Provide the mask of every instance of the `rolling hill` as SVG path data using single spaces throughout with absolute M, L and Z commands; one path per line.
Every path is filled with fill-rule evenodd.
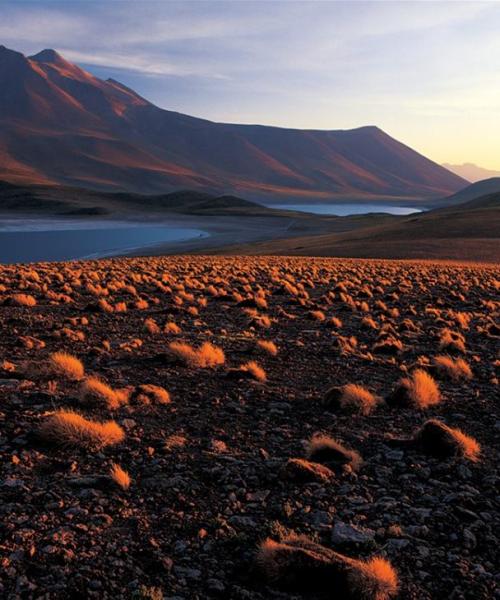
M 321 235 L 296 237 L 287 239 L 224 248 L 219 252 L 231 254 L 262 254 L 351 257 L 370 258 L 446 259 L 470 261 L 500 262 L 500 192 L 478 197 L 456 206 L 450 206 L 408 216 L 387 218 L 380 215 L 372 215 L 371 225 L 367 220 L 368 214 L 359 228 L 343 232 L 334 232 Z M 339 223 L 333 222 L 334 227 L 338 229 Z
M 185 188 L 203 190 L 217 194 L 241 194 L 250 199 L 297 198 L 311 199 L 388 197 L 435 198 L 446 196 L 464 187 L 464 180 L 394 139 L 376 127 L 371 126 L 350 130 L 328 131 L 288 129 L 254 125 L 239 125 L 216 123 L 159 108 L 113 79 L 101 80 L 66 60 L 53 50 L 45 50 L 30 57 L 0 46 L 0 178 L 12 182 L 80 186 L 102 190 L 160 193 Z

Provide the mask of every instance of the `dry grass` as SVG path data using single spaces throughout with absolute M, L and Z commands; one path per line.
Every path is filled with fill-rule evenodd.
M 465 354 L 466 353 L 465 340 L 464 336 L 461 333 L 453 331 L 445 327 L 439 334 L 439 349 L 441 350 L 454 351 Z
M 427 453 L 439 457 L 463 457 L 473 462 L 477 462 L 480 456 L 481 450 L 480 444 L 473 438 L 465 434 L 459 429 L 451 428 L 437 419 L 431 419 L 425 423 L 422 427 L 416 434 L 414 438 L 415 443 L 423 450 Z
M 376 407 L 378 402 L 378 398 L 363 386 L 351 383 L 342 386 L 330 388 L 325 394 L 324 399 L 324 403 L 327 408 L 331 408 L 349 412 L 355 412 L 365 415 L 370 414 Z
M 122 467 L 113 462 L 110 471 L 110 476 L 111 478 L 117 486 L 124 490 L 128 490 L 131 484 L 131 479 L 127 471 L 125 471 Z
M 144 405 L 155 404 L 160 404 L 165 405 L 171 403 L 171 398 L 169 392 L 162 387 L 151 384 L 141 384 L 135 388 L 130 397 L 131 402 Z
M 341 468 L 355 471 L 359 469 L 362 463 L 361 456 L 356 451 L 348 449 L 338 441 L 328 436 L 322 435 L 316 435 L 311 438 L 307 445 L 306 452 L 306 457 L 309 461 L 324 464 L 333 469 Z
M 88 420 L 78 413 L 62 409 L 45 418 L 38 431 L 41 438 L 48 442 L 58 445 L 79 447 L 89 449 L 100 449 L 106 446 L 117 444 L 124 440 L 125 434 L 121 427 L 115 421 L 99 422 Z
M 255 361 L 249 361 L 239 366 L 238 371 L 249 374 L 250 377 L 258 381 L 263 383 L 267 381 L 267 375 L 264 369 Z
M 388 600 L 398 592 L 398 580 L 397 573 L 386 559 L 379 557 L 373 557 L 367 560 L 356 560 L 320 545 L 306 537 L 292 534 L 277 542 L 269 538 L 261 543 L 256 558 L 256 564 L 258 568 L 272 585 L 290 592 L 344 600 Z
M 388 399 L 389 404 L 403 406 L 409 406 L 417 408 L 424 409 L 437 404 L 441 401 L 441 394 L 437 384 L 430 374 L 421 369 L 416 369 L 410 377 L 400 379 L 394 391 Z
M 438 374 L 454 381 L 457 381 L 462 379 L 467 380 L 473 379 L 473 374 L 471 369 L 467 362 L 460 358 L 454 359 L 449 356 L 440 356 L 442 355 L 434 357 L 433 361 L 433 365 Z
M 195 348 L 188 344 L 177 342 L 173 342 L 169 344 L 169 351 L 178 359 L 186 365 L 190 367 L 203 368 L 208 368 L 223 365 L 225 361 L 225 356 L 222 349 L 208 342 L 204 342 L 199 348 Z
M 57 352 L 50 355 L 45 368 L 47 376 L 51 377 L 64 379 L 72 381 L 80 381 L 84 376 L 84 366 L 80 360 L 71 354 L 64 352 Z
M 17 293 L 19 294 L 14 294 L 9 297 L 9 302 L 13 305 L 17 306 L 30 307 L 37 305 L 37 300 L 32 296 L 27 294 Z
M 262 350 L 263 352 L 268 354 L 272 356 L 276 356 L 278 353 L 278 349 L 275 343 L 271 341 L 262 340 L 258 340 L 256 344 L 257 349 Z
M 81 401 L 88 404 L 103 405 L 109 409 L 114 410 L 123 405 L 127 404 L 129 396 L 128 390 L 122 389 L 115 390 L 103 381 L 97 377 L 93 376 L 85 378 L 80 387 L 79 396 Z

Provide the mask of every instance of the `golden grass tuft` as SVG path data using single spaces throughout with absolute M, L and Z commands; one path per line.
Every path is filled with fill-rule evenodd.
M 481 446 L 475 439 L 463 433 L 460 429 L 452 428 L 436 419 L 431 419 L 426 422 L 414 436 L 414 442 L 425 452 L 437 457 L 462 457 L 474 462 L 478 462 L 481 452 Z
M 437 404 L 441 401 L 441 395 L 438 385 L 429 373 L 421 369 L 416 369 L 410 377 L 400 379 L 394 391 L 388 399 L 388 404 L 424 409 Z
M 266 353 L 272 356 L 276 356 L 278 353 L 278 349 L 275 343 L 271 341 L 262 340 L 258 340 L 256 344 L 257 349 L 261 350 Z
M 454 381 L 457 381 L 461 379 L 470 380 L 474 377 L 471 368 L 465 360 L 460 358 L 454 359 L 452 357 L 440 355 L 433 358 L 433 365 L 438 374 L 448 378 Z
M 143 405 L 156 404 L 160 404 L 165 405 L 171 403 L 171 398 L 169 392 L 165 389 L 163 387 L 151 384 L 141 384 L 134 389 L 130 398 L 131 402 Z
M 289 534 L 278 542 L 268 538 L 260 544 L 256 557 L 256 566 L 271 584 L 281 589 L 295 593 L 347 600 L 387 600 L 396 594 L 398 589 L 398 577 L 392 566 L 386 559 L 375 557 L 365 560 L 358 560 L 343 555 L 317 543 L 304 536 Z
M 71 354 L 64 352 L 57 352 L 50 355 L 46 367 L 47 375 L 53 377 L 60 378 L 72 381 L 80 381 L 84 376 L 84 367 L 81 361 Z
M 345 469 L 355 471 L 359 469 L 362 463 L 362 459 L 358 452 L 347 448 L 337 440 L 325 435 L 314 435 L 307 444 L 306 451 L 306 457 L 309 461 L 323 464 L 332 469 Z
M 38 431 L 41 438 L 48 442 L 64 446 L 72 446 L 90 449 L 100 449 L 106 446 L 118 444 L 124 439 L 125 435 L 123 430 L 115 421 L 99 422 L 92 421 L 73 411 L 65 410 L 61 409 L 45 418 Z
M 79 397 L 82 402 L 90 404 L 104 405 L 109 409 L 114 410 L 127 403 L 129 395 L 128 390 L 122 389 L 115 390 L 99 378 L 94 376 L 90 376 L 85 379 L 80 386 Z
M 267 375 L 264 369 L 255 361 L 249 361 L 239 366 L 239 371 L 241 372 L 248 373 L 251 378 L 263 383 L 267 381 Z
M 127 471 L 126 471 L 119 465 L 113 462 L 110 471 L 110 476 L 116 485 L 125 490 L 129 489 L 131 484 L 131 480 L 130 476 Z
M 360 414 L 367 415 L 371 413 L 376 407 L 378 403 L 378 398 L 363 386 L 356 384 L 350 383 L 340 387 L 333 387 L 328 390 L 324 397 L 324 405 L 328 408 L 338 409 L 342 411 L 352 412 L 356 412 Z
M 18 293 L 10 296 L 9 300 L 11 304 L 17 306 L 32 307 L 38 304 L 36 300 L 33 296 L 26 294 Z
M 225 356 L 223 350 L 209 342 L 205 342 L 198 348 L 194 348 L 187 343 L 173 342 L 169 344 L 169 350 L 174 356 L 185 364 L 190 367 L 207 368 L 223 365 L 225 361 Z

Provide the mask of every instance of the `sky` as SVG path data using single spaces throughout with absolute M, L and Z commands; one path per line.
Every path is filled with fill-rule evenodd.
M 163 108 L 223 122 L 256 123 L 289 127 L 323 129 L 346 129 L 373 124 L 439 163 L 475 163 L 486 168 L 500 170 L 500 1 L 345 1 L 232 1 L 80 0 L 0 0 L 0 43 L 29 55 L 49 47 L 101 78 L 115 78 Z

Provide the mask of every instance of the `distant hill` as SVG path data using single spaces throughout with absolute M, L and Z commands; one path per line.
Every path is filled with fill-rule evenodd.
M 157 194 L 186 188 L 206 191 L 215 194 L 243 195 L 247 198 L 289 199 L 368 198 L 373 197 L 438 198 L 454 193 L 466 185 L 464 180 L 372 126 L 349 130 L 327 131 L 290 129 L 253 125 L 239 125 L 216 123 L 159 108 L 113 79 L 101 80 L 66 60 L 53 50 L 45 50 L 30 57 L 0 46 L 0 178 L 17 183 L 59 184 L 111 191 L 126 191 Z
M 251 216 L 286 216 L 294 213 L 272 209 L 238 197 L 226 195 L 218 196 L 199 191 L 185 190 L 156 195 L 145 195 L 123 192 L 119 193 L 105 192 L 65 186 L 37 185 L 18 185 L 0 180 L 0 212 L 20 214 L 24 213 L 48 216 L 74 216 L 87 217 L 111 215 L 147 216 L 148 214 L 177 213 L 191 215 L 224 216 L 234 215 Z
M 457 205 L 491 194 L 500 193 L 500 177 L 483 180 L 472 184 L 471 184 L 458 192 L 443 199 L 442 204 L 446 206 L 452 206 Z
M 475 182 L 495 177 L 500 177 L 500 171 L 486 169 L 471 163 L 465 163 L 461 165 L 457 165 L 445 163 L 442 166 L 457 175 L 470 182 Z
M 475 198 L 457 206 L 452 206 L 388 220 L 373 215 L 372 224 L 353 230 L 342 233 L 330 233 L 323 235 L 293 238 L 224 249 L 224 253 L 238 253 L 381 258 L 448 259 L 475 261 L 500 262 L 500 192 Z

